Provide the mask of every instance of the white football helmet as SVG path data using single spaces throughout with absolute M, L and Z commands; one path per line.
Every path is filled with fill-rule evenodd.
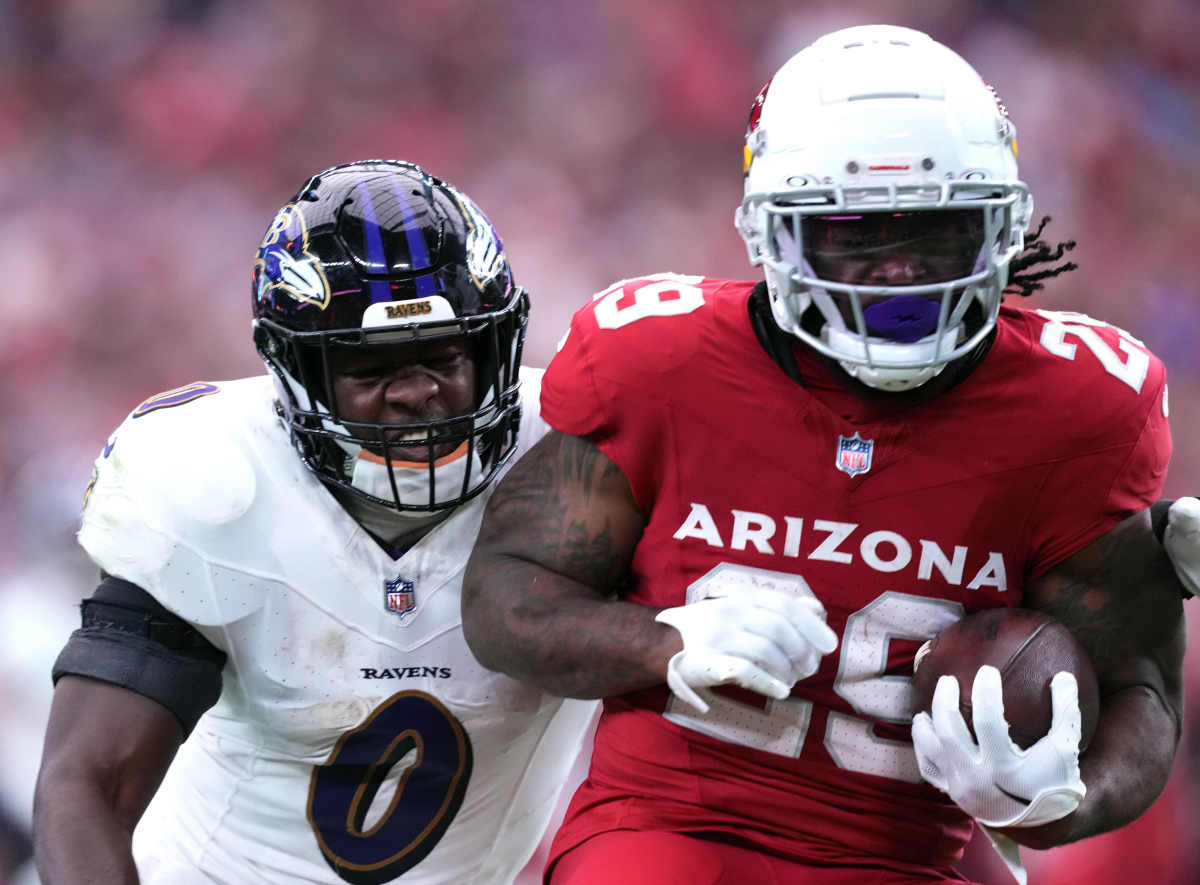
M 780 327 L 840 364 L 847 373 L 875 389 L 897 391 L 916 388 L 971 351 L 994 327 L 1011 260 L 1023 250 L 1033 199 L 1017 175 L 1016 131 L 994 92 L 960 56 L 921 32 L 895 26 L 871 25 L 844 29 L 822 37 L 787 61 L 761 91 L 752 109 L 746 136 L 745 197 L 734 218 L 754 265 L 763 265 L 774 317 Z M 813 230 L 849 220 L 870 221 L 877 239 L 912 232 L 931 218 L 921 212 L 946 212 L 977 241 L 953 278 L 916 280 L 916 285 L 881 284 L 881 279 L 831 279 L 814 270 Z M 860 240 L 859 259 L 884 251 L 885 243 Z

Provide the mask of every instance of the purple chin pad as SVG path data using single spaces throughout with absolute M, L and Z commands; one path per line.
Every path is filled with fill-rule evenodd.
M 912 343 L 933 333 L 937 327 L 941 303 L 913 295 L 898 295 L 866 307 L 862 312 L 870 333 L 901 343 Z

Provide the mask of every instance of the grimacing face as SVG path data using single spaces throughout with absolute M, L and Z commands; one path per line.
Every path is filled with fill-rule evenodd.
M 332 348 L 329 353 L 331 386 L 340 419 L 352 427 L 354 422 L 391 425 L 419 424 L 470 414 L 477 404 L 477 373 L 473 351 L 465 337 L 455 337 L 420 342 L 373 346 L 365 348 Z M 424 430 L 412 433 L 397 429 L 388 432 L 387 441 L 393 461 L 425 463 L 447 455 L 457 446 L 453 443 L 434 445 L 396 445 L 426 438 Z M 381 440 L 363 440 L 365 448 L 382 456 Z

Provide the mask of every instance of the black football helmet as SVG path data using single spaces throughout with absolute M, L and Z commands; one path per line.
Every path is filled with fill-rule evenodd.
M 324 482 L 402 512 L 428 513 L 458 506 L 484 490 L 515 451 L 521 412 L 518 371 L 528 315 L 528 296 L 515 282 L 496 229 L 468 196 L 413 164 L 388 160 L 370 160 L 335 166 L 312 176 L 273 219 L 257 251 L 252 290 L 255 345 L 276 380 L 279 412 L 305 464 Z M 388 346 L 461 335 L 471 344 L 478 375 L 478 401 L 472 413 L 420 424 L 384 425 L 345 421 L 338 413 L 329 369 L 331 349 Z M 444 451 L 453 446 L 456 457 L 432 459 L 418 467 L 403 455 L 407 447 Z M 455 470 L 445 467 L 447 460 L 460 462 Z

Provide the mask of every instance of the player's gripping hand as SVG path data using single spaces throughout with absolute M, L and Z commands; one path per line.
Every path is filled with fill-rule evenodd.
M 655 619 L 677 628 L 683 640 L 684 649 L 673 656 L 668 664 L 667 683 L 676 696 L 705 714 L 710 706 L 695 690 L 730 683 L 776 699 L 787 698 L 794 683 L 815 673 L 822 657 L 837 647 L 837 635 L 825 624 L 825 611 L 818 600 L 760 587 L 742 588 L 733 596 L 712 597 L 661 611 Z
M 1173 502 L 1168 511 L 1166 528 L 1163 537 L 1163 545 L 1174 567 L 1180 581 L 1192 595 L 1200 595 L 1200 500 L 1194 497 L 1182 497 Z
M 1036 827 L 1066 816 L 1076 809 L 1086 793 L 1078 763 L 1081 721 L 1076 680 L 1070 672 L 1058 672 L 1050 682 L 1053 714 L 1049 733 L 1023 751 L 1010 738 L 1004 716 L 1000 672 L 993 666 L 983 666 L 977 671 L 972 689 L 972 716 L 976 739 L 972 737 L 960 712 L 958 681 L 951 676 L 940 677 L 932 700 L 931 713 L 918 713 L 913 719 L 912 736 L 922 776 L 980 822 L 991 827 Z

